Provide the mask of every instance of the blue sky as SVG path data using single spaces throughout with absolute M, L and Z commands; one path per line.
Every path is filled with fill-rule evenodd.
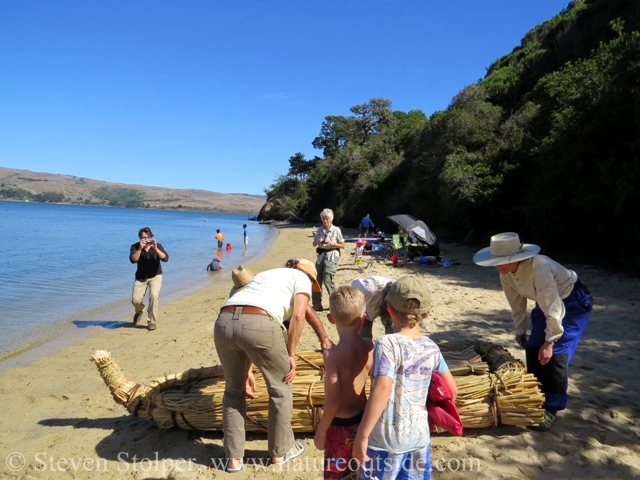
M 309 159 L 321 152 L 311 146 L 326 115 L 350 115 L 349 108 L 378 96 L 392 100 L 394 110 L 421 110 L 428 115 L 445 108 L 461 89 L 483 77 L 491 63 L 517 46 L 527 31 L 566 8 L 569 0 L 462 0 L 278 1 L 206 0 L 65 1 L 22 0 L 1 2 L 0 16 L 0 166 L 73 175 L 114 182 L 237 193 L 262 194 L 278 175 L 287 173 L 289 157 L 300 151 Z

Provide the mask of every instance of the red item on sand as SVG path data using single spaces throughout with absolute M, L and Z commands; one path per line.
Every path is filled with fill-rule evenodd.
M 428 419 L 431 431 L 434 431 L 436 426 L 443 428 L 453 435 L 458 436 L 462 436 L 463 430 L 463 426 L 452 394 L 449 387 L 441 376 L 435 372 L 432 372 L 431 382 L 429 389 L 427 403 Z

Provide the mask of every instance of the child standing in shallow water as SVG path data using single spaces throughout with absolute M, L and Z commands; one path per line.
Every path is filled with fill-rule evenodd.
M 352 443 L 367 401 L 364 389 L 373 361 L 373 344 L 370 339 L 363 339 L 357 335 L 365 320 L 365 297 L 358 289 L 348 286 L 343 286 L 336 289 L 330 296 L 330 312 L 327 317 L 330 322 L 336 325 L 339 337 L 339 344 L 323 352 L 325 371 L 325 402 L 323 414 L 314 438 L 314 443 L 318 449 L 325 450 L 324 479 L 341 479 L 351 474 L 351 468 L 356 468 L 356 463 L 352 461 L 351 454 Z
M 458 389 L 437 345 L 429 338 L 422 335 L 419 328 L 419 322 L 428 316 L 432 305 L 430 292 L 425 282 L 417 278 L 405 276 L 395 282 L 387 295 L 388 307 L 395 333 L 383 336 L 376 341 L 374 353 L 373 388 L 353 445 L 353 457 L 361 463 L 360 478 L 424 480 L 431 479 L 430 436 L 426 404 L 432 371 L 441 374 L 455 397 Z

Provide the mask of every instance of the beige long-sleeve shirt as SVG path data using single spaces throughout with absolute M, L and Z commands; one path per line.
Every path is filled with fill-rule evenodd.
M 554 342 L 561 337 L 564 331 L 562 321 L 566 312 L 563 300 L 570 294 L 578 277 L 575 272 L 564 267 L 544 255 L 536 255 L 528 259 L 521 261 L 516 272 L 500 275 L 500 279 L 506 297 L 511 307 L 516 336 L 526 333 L 526 321 L 527 299 L 537 302 L 546 318 L 545 341 Z

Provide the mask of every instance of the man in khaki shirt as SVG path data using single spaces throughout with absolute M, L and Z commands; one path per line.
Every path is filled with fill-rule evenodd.
M 588 289 L 579 279 L 577 274 L 545 256 L 538 254 L 540 247 L 530 244 L 522 244 L 517 234 L 509 232 L 492 236 L 490 246 L 478 252 L 474 257 L 474 262 L 482 266 L 494 266 L 499 272 L 504 293 L 510 305 L 515 326 L 516 340 L 526 351 L 527 369 L 537 377 L 545 394 L 545 421 L 533 429 L 545 431 L 550 428 L 558 411 L 567 407 L 568 367 L 592 311 L 592 298 Z M 526 319 L 527 299 L 537 302 L 531 313 L 532 330 L 528 339 L 526 332 Z

